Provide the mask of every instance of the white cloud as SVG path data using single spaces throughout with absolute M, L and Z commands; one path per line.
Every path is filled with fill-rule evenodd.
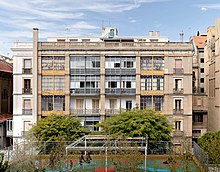
M 200 9 L 203 11 L 207 11 L 207 8 L 203 7 Z
M 156 2 L 167 1 L 168 0 L 61 0 L 16 0 L 16 2 L 13 0 L 0 0 L 0 23 L 1 27 L 0 40 L 0 54 L 7 55 L 10 48 L 11 44 L 17 40 L 24 41 L 32 40 L 32 27 L 38 27 L 40 32 L 39 36 L 43 39 L 50 36 L 65 35 L 68 33 L 70 35 L 92 35 L 100 31 L 99 23 L 93 21 L 95 20 L 99 20 L 97 16 L 94 20 L 94 17 L 90 14 L 95 14 L 99 13 L 104 16 L 106 15 L 110 15 L 110 13 L 118 13 L 126 11 L 130 11 L 139 8 L 142 4 L 147 3 L 152 3 Z M 136 23 L 136 20 L 132 18 L 127 20 L 132 23 Z
M 197 4 L 196 6 L 200 8 L 202 11 L 206 11 L 210 9 L 215 10 L 220 10 L 220 3 L 215 3 L 211 4 Z

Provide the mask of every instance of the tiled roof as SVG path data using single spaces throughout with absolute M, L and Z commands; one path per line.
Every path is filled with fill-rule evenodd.
M 207 41 L 207 36 L 193 36 L 193 40 L 197 48 L 204 48 L 205 47 L 206 39 Z
M 14 72 L 13 71 L 13 69 L 12 65 L 2 60 L 0 60 L 0 71 L 10 73 Z
M 8 119 L 12 118 L 14 116 L 11 114 L 0 114 L 0 123 L 1 123 L 7 120 Z

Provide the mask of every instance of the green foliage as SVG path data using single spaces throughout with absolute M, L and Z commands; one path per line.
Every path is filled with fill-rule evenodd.
M 159 141 L 163 140 L 166 141 L 171 139 L 170 134 L 171 130 L 171 126 L 168 123 L 168 121 L 165 116 L 161 115 L 157 112 L 151 109 L 137 110 L 135 109 L 130 111 L 124 112 L 106 120 L 98 125 L 102 128 L 102 133 L 108 135 L 130 137 L 147 137 L 151 140 L 155 141 Z
M 203 150 L 207 153 L 208 153 L 209 158 L 209 162 L 212 164 L 220 164 L 220 131 L 216 131 L 218 132 L 209 132 L 205 133 L 202 137 L 198 139 L 198 143 Z
M 6 171 L 6 170 L 8 166 L 8 161 L 5 161 L 4 163 L 4 153 L 0 153 L 0 172 L 2 172 Z
M 89 130 L 81 125 L 79 120 L 77 120 L 70 116 L 57 116 L 53 115 L 40 120 L 37 123 L 37 125 L 33 126 L 29 133 L 35 137 L 38 141 L 59 141 L 59 138 L 62 137 L 63 139 L 63 141 L 72 141 L 76 140 L 81 137 L 89 133 Z

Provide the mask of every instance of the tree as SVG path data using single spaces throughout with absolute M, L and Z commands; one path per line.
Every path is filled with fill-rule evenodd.
M 37 123 L 37 125 L 33 126 L 31 130 L 30 131 L 30 135 L 32 135 L 39 141 L 48 141 L 46 142 L 53 141 L 59 141 L 60 137 L 62 137 L 63 141 L 72 141 L 76 140 L 81 137 L 89 133 L 89 130 L 81 125 L 79 120 L 77 120 L 70 116 L 57 116 L 53 115 L 39 120 Z
M 102 133 L 108 135 L 118 136 L 133 137 L 148 137 L 149 140 L 157 141 L 161 141 L 162 140 L 167 141 L 171 139 L 170 133 L 171 131 L 171 127 L 168 122 L 167 118 L 159 113 L 152 109 L 148 109 L 140 110 L 135 109 L 133 110 L 124 112 L 106 120 L 98 125 L 102 128 Z
M 205 133 L 202 137 L 198 139 L 198 143 L 203 150 L 208 154 L 209 158 L 209 163 L 212 164 L 217 165 L 217 163 L 220 167 L 219 163 L 220 165 L 220 131 L 215 131 L 217 132 L 209 132 Z

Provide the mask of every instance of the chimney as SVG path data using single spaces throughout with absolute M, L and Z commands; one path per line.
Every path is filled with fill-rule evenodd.
M 156 31 L 156 37 L 160 37 L 160 31 Z
M 152 37 L 153 35 L 153 31 L 149 31 L 149 37 Z

